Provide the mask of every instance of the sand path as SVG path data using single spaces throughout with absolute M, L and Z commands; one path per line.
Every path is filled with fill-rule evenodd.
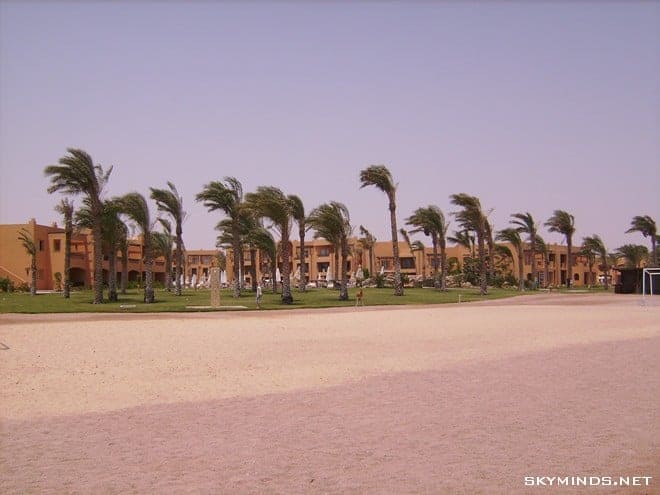
M 523 476 L 653 476 L 652 486 L 642 489 L 607 489 L 605 493 L 659 493 L 660 425 L 660 307 L 640 307 L 638 297 L 547 295 L 481 303 L 432 307 L 173 315 L 106 315 L 0 316 L 0 342 L 10 349 L 0 351 L 0 492 L 15 493 L 524 493 Z

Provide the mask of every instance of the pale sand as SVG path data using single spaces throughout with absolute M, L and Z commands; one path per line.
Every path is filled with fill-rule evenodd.
M 167 315 L 0 315 L 0 358 L 0 493 L 524 493 L 523 476 L 654 476 L 650 487 L 561 489 L 561 493 L 660 493 L 660 306 L 641 307 L 637 296 L 546 295 L 508 300 L 432 307 Z

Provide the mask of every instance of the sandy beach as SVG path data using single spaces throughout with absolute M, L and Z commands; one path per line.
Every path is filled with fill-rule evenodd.
M 560 493 L 660 493 L 660 304 L 641 306 L 639 296 L 551 294 L 485 302 L 424 307 L 379 307 L 300 311 L 139 315 L 0 315 L 0 493 L 35 493 L 554 493 L 550 488 L 524 486 L 526 476 L 651 476 L 650 487 L 561 487 Z

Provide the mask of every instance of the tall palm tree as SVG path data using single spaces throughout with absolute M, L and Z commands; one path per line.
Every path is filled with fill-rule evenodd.
M 645 237 L 651 237 L 651 252 L 653 266 L 658 266 L 656 243 L 658 239 L 656 223 L 650 216 L 647 215 L 643 216 L 635 216 L 631 222 L 631 227 L 625 233 L 640 232 Z
M 415 227 L 411 233 L 422 232 L 426 235 L 431 237 L 433 252 L 433 269 L 434 287 L 442 290 L 446 290 L 447 259 L 446 252 L 446 235 L 449 225 L 446 221 L 443 212 L 436 205 L 430 205 L 424 208 L 417 208 L 410 217 L 406 220 L 407 224 Z M 441 276 L 439 281 L 438 277 L 438 246 L 440 249 L 440 259 Z
M 634 268 L 640 268 L 642 264 L 649 254 L 647 247 L 642 245 L 626 244 L 616 249 L 615 253 L 620 257 L 624 259 L 627 267 Z
M 174 245 L 174 239 L 172 235 L 172 225 L 168 219 L 158 218 L 158 222 L 163 227 L 163 232 L 153 232 L 152 236 L 154 248 L 154 257 L 164 256 L 165 260 L 165 288 L 167 292 L 171 292 L 172 288 L 172 257 Z
M 290 245 L 290 236 L 292 224 L 293 206 L 291 201 L 279 188 L 270 186 L 259 186 L 256 192 L 247 194 L 245 200 L 246 207 L 258 217 L 268 219 L 273 223 L 273 227 L 280 234 L 280 242 L 282 261 L 282 267 L 281 271 L 282 279 L 282 304 L 293 304 L 293 298 L 291 292 L 290 275 L 291 271 L 290 262 L 291 258 Z
M 102 226 L 102 253 L 108 257 L 108 301 L 118 301 L 116 278 L 117 252 L 123 239 L 127 238 L 127 229 L 125 225 L 119 217 L 119 205 L 114 201 L 109 201 L 105 200 L 102 204 L 101 222 Z M 77 227 L 91 229 L 96 220 L 92 212 L 90 203 L 86 197 L 83 201 L 83 206 L 75 213 L 75 222 Z
M 591 236 L 583 238 L 583 246 L 600 258 L 603 274 L 604 272 L 604 289 L 609 290 L 608 273 L 609 275 L 608 253 L 603 241 L 598 235 L 595 234 Z
M 233 270 L 233 274 L 235 281 L 233 293 L 233 297 L 239 298 L 242 284 L 241 277 L 241 261 L 243 258 L 242 239 L 240 234 L 241 226 L 241 217 L 243 205 L 243 190 L 242 185 L 235 177 L 225 177 L 222 181 L 214 181 L 205 185 L 203 190 L 196 197 L 196 201 L 203 202 L 204 206 L 210 211 L 220 210 L 225 213 L 231 223 L 232 237 L 232 249 L 234 257 Z
M 66 198 L 56 205 L 55 209 L 58 213 L 62 214 L 64 218 L 65 234 L 64 266 L 63 283 L 63 298 L 70 298 L 70 275 L 71 253 L 71 247 L 73 231 L 73 217 L 74 209 L 73 202 Z
M 572 242 L 572 237 L 575 232 L 574 220 L 574 216 L 567 212 L 562 210 L 555 210 L 553 214 L 544 225 L 547 227 L 549 232 L 559 233 L 565 236 L 567 247 L 567 286 L 570 287 L 573 279 L 572 267 L 573 263 Z
M 105 172 L 101 165 L 94 165 L 91 156 L 81 149 L 67 148 L 68 155 L 60 158 L 59 165 L 50 165 L 45 168 L 45 175 L 50 177 L 51 184 L 47 192 L 52 193 L 57 191 L 71 195 L 82 195 L 87 198 L 95 219 L 92 229 L 94 249 L 94 273 L 93 277 L 94 305 L 103 303 L 103 264 L 101 221 L 102 207 L 102 196 L 103 190 L 108 181 L 112 168 L 110 166 Z
M 151 192 L 151 198 L 156 202 L 158 210 L 167 213 L 174 223 L 176 240 L 176 251 L 175 256 L 176 262 L 175 285 L 175 295 L 180 296 L 182 292 L 181 287 L 181 277 L 183 262 L 183 250 L 182 225 L 187 215 L 183 208 L 183 198 L 178 192 L 174 184 L 168 181 L 167 183 L 168 189 L 162 189 L 150 188 Z M 168 285 L 168 291 L 170 290 Z
M 506 228 L 499 231 L 497 235 L 497 240 L 510 243 L 516 250 L 518 261 L 518 290 L 522 292 L 524 289 L 524 246 L 518 229 L 514 228 Z
M 425 277 L 425 272 L 426 264 L 425 260 L 426 256 L 425 251 L 425 246 L 421 240 L 415 240 L 411 245 L 411 250 L 413 254 L 417 252 L 421 252 L 421 256 L 422 264 L 421 268 L 422 282 Z
M 544 266 L 544 288 L 547 288 L 549 284 L 549 257 L 550 251 L 548 246 L 543 238 L 537 234 L 536 236 L 536 247 L 538 251 L 542 254 Z
M 153 284 L 153 269 L 154 255 L 152 234 L 153 226 L 148 205 L 144 196 L 136 192 L 132 192 L 118 198 L 116 200 L 120 212 L 130 218 L 138 228 L 142 235 L 143 239 L 143 253 L 145 269 L 145 276 L 144 303 L 153 303 L 155 299 Z
M 396 214 L 396 186 L 389 170 L 383 165 L 371 165 L 360 172 L 361 189 L 368 186 L 374 186 L 386 194 L 388 199 L 388 206 L 390 214 L 391 233 L 393 250 L 394 264 L 394 295 L 401 296 L 404 294 L 401 273 L 401 268 L 398 245 L 397 225 Z
M 303 293 L 306 289 L 306 279 L 305 250 L 305 234 L 307 229 L 304 205 L 301 199 L 296 195 L 288 195 L 290 202 L 291 200 L 293 218 L 298 223 L 298 231 L 300 242 L 300 273 L 299 290 Z
M 459 224 L 466 230 L 474 232 L 477 238 L 478 252 L 480 263 L 480 293 L 483 295 L 487 294 L 486 263 L 485 243 L 488 236 L 489 227 L 487 227 L 487 216 L 483 211 L 480 202 L 478 198 L 464 193 L 450 195 L 451 203 L 463 209 L 454 213 Z
M 538 227 L 534 220 L 533 216 L 528 212 L 523 213 L 515 213 L 510 216 L 514 219 L 509 222 L 516 227 L 519 232 L 527 234 L 530 245 L 531 263 L 531 269 L 532 280 L 535 286 L 538 280 L 536 263 L 537 237 Z
M 33 238 L 29 231 L 24 228 L 19 231 L 18 239 L 21 243 L 26 252 L 30 257 L 31 261 L 30 268 L 31 281 L 30 288 L 30 295 L 35 297 L 37 288 L 37 249 Z
M 347 284 L 348 278 L 347 274 L 348 258 L 348 239 L 352 233 L 352 227 L 350 223 L 350 216 L 347 207 L 341 203 L 333 201 L 333 202 L 323 204 L 314 209 L 309 215 L 308 222 L 312 228 L 316 231 L 315 237 L 322 237 L 328 240 L 333 239 L 338 239 L 342 258 L 341 267 L 341 276 L 339 300 L 348 300 L 348 295 Z
M 364 250 L 368 250 L 369 254 L 369 276 L 372 277 L 374 276 L 374 256 L 373 249 L 377 240 L 375 236 L 368 231 L 363 225 L 359 226 L 360 235 L 362 236 L 358 241 Z

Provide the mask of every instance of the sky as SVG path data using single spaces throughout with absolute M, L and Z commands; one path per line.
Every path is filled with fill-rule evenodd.
M 24 2 L 0 0 L 0 223 L 24 223 L 34 216 L 41 225 L 61 221 L 54 208 L 61 195 L 48 195 L 44 166 L 57 163 L 70 146 L 86 150 L 98 164 L 114 167 L 105 195 L 109 198 L 135 190 L 147 196 L 151 187 L 163 187 L 171 180 L 183 196 L 187 215 L 183 238 L 188 249 L 213 249 L 221 213 L 208 211 L 193 199 L 209 181 L 238 177 L 247 193 L 267 184 L 300 196 L 308 210 L 332 199 L 347 204 L 356 233 L 362 224 L 380 240 L 390 239 L 386 196 L 374 188 L 360 189 L 359 171 L 372 164 L 386 164 L 397 183 L 397 216 L 400 227 L 416 208 L 435 203 L 451 219 L 450 232 L 457 228 L 449 195 L 464 192 L 479 197 L 496 229 L 507 228 L 511 213 L 530 212 L 540 226 L 559 208 L 575 215 L 575 245 L 586 235 L 600 234 L 610 251 L 625 243 L 649 244 L 640 234 L 625 234 L 633 215 L 650 215 L 660 223 L 660 2 L 596 2 L 320 1 L 304 2 L 260 1 Z M 561 235 L 540 231 L 547 242 L 562 242 Z

